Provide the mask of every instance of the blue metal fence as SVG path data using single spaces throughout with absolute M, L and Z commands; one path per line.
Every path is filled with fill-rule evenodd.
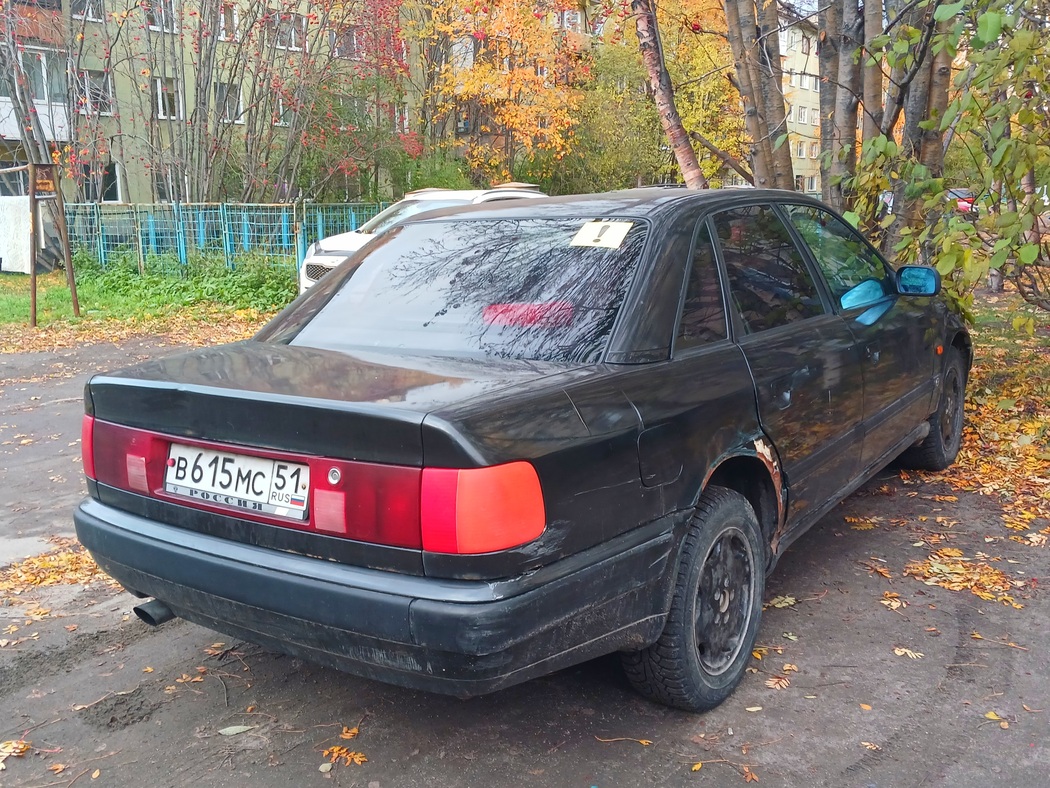
M 247 261 L 296 270 L 310 244 L 321 238 L 356 229 L 386 206 L 364 203 L 330 204 L 276 204 L 270 205 L 221 203 L 145 204 L 75 203 L 65 205 L 71 248 L 89 255 L 104 267 L 119 259 L 136 261 L 143 270 L 176 272 L 192 259 L 222 260 L 230 267 Z

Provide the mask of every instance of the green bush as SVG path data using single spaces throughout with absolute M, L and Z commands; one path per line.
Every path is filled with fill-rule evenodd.
M 211 303 L 239 309 L 273 310 L 281 308 L 293 299 L 297 292 L 295 273 L 291 267 L 274 265 L 264 257 L 246 257 L 231 268 L 226 266 L 221 256 L 194 256 L 183 266 L 173 258 L 149 256 L 144 263 L 145 273 L 140 273 L 135 253 L 113 255 L 104 267 L 87 255 L 79 252 L 74 259 L 77 282 L 85 301 L 120 305 L 138 314 L 163 312 L 173 307 Z

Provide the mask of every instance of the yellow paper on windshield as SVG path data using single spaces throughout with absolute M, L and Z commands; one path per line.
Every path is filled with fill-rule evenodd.
M 584 224 L 570 242 L 570 246 L 595 247 L 618 249 L 621 245 L 626 235 L 633 225 L 633 222 L 623 221 L 591 221 Z

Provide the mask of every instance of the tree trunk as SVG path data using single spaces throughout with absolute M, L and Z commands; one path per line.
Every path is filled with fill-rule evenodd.
M 849 207 L 843 180 L 856 172 L 857 144 L 856 140 L 859 75 L 860 65 L 854 61 L 860 46 L 863 22 L 856 0 L 846 0 L 843 6 L 841 41 L 839 49 L 836 100 L 833 117 L 833 128 L 831 146 L 829 204 L 837 210 L 844 211 Z
M 842 18 L 842 5 L 838 3 L 830 3 L 822 7 L 818 14 L 819 39 L 818 48 L 818 61 L 821 80 L 819 99 L 821 121 L 820 132 L 821 157 L 819 161 L 822 199 L 826 202 L 832 201 L 830 165 L 834 138 L 836 101 L 838 96 L 839 50 L 841 42 Z
M 727 24 L 727 39 L 734 57 L 735 75 L 735 86 L 740 94 L 744 107 L 745 127 L 750 138 L 750 163 L 754 178 L 753 182 L 756 187 L 772 187 L 773 165 L 768 135 L 757 105 L 756 74 L 749 64 L 752 59 L 750 52 L 754 44 L 754 33 L 750 32 L 745 42 L 745 31 L 754 31 L 757 27 L 755 20 L 752 0 L 726 0 L 724 5 Z
M 636 17 L 636 27 L 642 59 L 645 66 L 662 126 L 688 188 L 701 189 L 710 187 L 701 170 L 689 136 L 685 130 L 675 103 L 674 92 L 664 61 L 655 14 L 650 0 L 632 0 L 632 9 Z
M 913 159 L 921 161 L 923 154 L 923 131 L 918 124 L 927 117 L 931 99 L 931 86 L 933 63 L 928 58 L 918 63 L 913 77 L 908 84 L 901 101 L 904 119 L 901 137 L 901 157 L 906 160 Z M 922 199 L 907 199 L 905 192 L 908 183 L 901 179 L 894 183 L 893 209 L 898 218 L 890 228 L 883 240 L 882 251 L 892 260 L 894 248 L 901 237 L 900 232 L 904 227 L 915 227 L 922 223 Z M 940 158 L 943 164 L 943 150 Z
M 787 133 L 785 102 L 783 91 L 783 75 L 780 52 L 779 37 L 780 20 L 778 0 L 759 0 L 758 15 L 760 37 L 757 55 L 762 76 L 761 83 L 762 111 L 772 145 L 773 181 L 774 188 L 793 190 L 795 187 L 789 140 L 778 146 L 775 142 Z
M 883 109 L 883 76 L 881 58 L 875 58 L 869 50 L 869 43 L 883 33 L 883 0 L 864 0 L 863 11 L 865 45 L 862 51 L 863 65 L 863 106 L 862 139 L 867 140 L 877 137 L 881 132 Z

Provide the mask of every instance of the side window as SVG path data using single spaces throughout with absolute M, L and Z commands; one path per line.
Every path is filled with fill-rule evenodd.
M 884 263 L 849 225 L 821 208 L 805 205 L 784 206 L 792 222 L 810 249 L 835 299 L 846 309 L 863 306 L 880 300 L 890 292 L 891 279 Z
M 727 326 L 720 285 L 715 261 L 714 250 L 706 221 L 697 232 L 681 320 L 678 331 L 676 349 L 690 348 L 727 338 Z
M 815 284 L 787 229 L 770 206 L 749 206 L 716 214 L 713 219 L 718 242 L 726 265 L 732 302 L 744 325 L 746 332 L 750 334 L 824 314 L 824 310 Z

